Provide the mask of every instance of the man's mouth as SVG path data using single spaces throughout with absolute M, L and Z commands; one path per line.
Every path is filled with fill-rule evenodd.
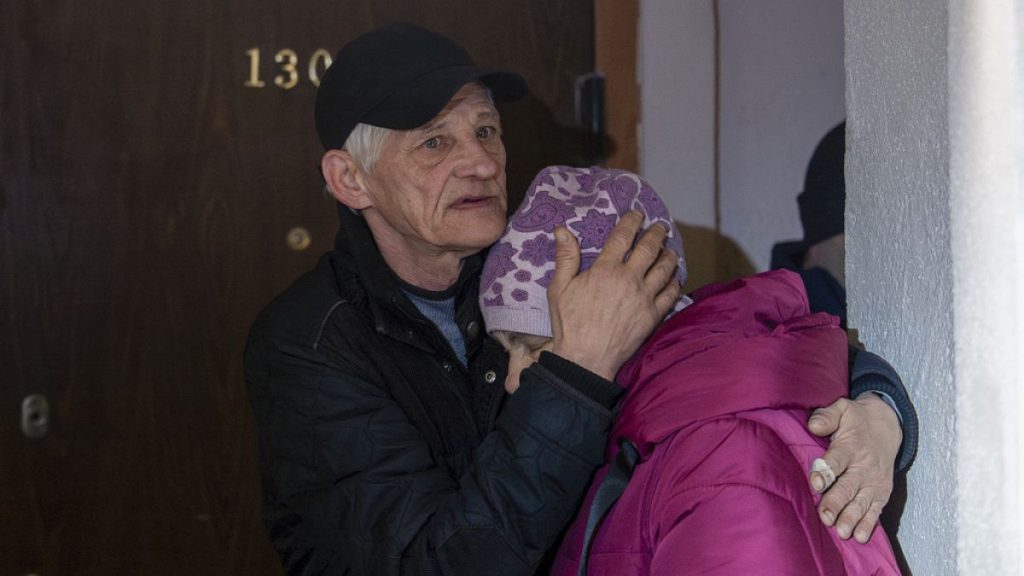
M 466 209 L 479 207 L 488 205 L 496 200 L 493 196 L 469 196 L 460 199 L 453 204 L 452 207 L 458 209 L 466 208 Z

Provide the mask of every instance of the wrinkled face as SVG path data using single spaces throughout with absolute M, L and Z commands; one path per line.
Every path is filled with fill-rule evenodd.
M 507 201 L 505 172 L 506 154 L 501 138 L 500 118 L 485 88 L 475 82 L 461 88 L 435 118 L 418 129 L 396 132 L 386 138 L 375 166 L 366 179 L 368 193 L 378 217 L 373 230 L 378 242 L 387 242 L 409 257 L 428 256 L 451 252 L 468 255 L 486 248 L 498 238 L 505 226 Z

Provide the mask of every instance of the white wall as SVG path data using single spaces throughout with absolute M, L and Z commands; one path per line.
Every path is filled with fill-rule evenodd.
M 640 0 L 638 45 L 638 78 L 641 98 L 640 111 L 641 124 L 638 131 L 639 169 L 664 199 L 670 212 L 677 221 L 708 228 L 715 228 L 714 173 L 715 47 L 711 0 Z
M 1024 39 L 1024 1 L 991 2 L 956 0 L 949 2 L 949 110 L 951 231 L 953 261 L 958 444 L 959 569 L 961 574 L 1024 575 L 1024 487 L 1024 426 L 1019 425 L 1024 411 L 1024 375 L 1019 363 L 1024 357 L 1024 217 Z
M 720 35 L 719 186 L 720 223 L 715 220 L 715 24 L 713 0 L 640 0 L 639 69 L 641 95 L 640 170 L 663 195 L 674 218 L 687 224 L 715 229 L 737 242 L 757 269 L 768 269 L 771 246 L 777 241 L 801 238 L 796 196 L 802 188 L 807 163 L 818 140 L 844 117 L 843 16 L 841 0 L 777 0 L 773 1 L 717 0 Z
M 917 407 L 921 423 L 918 457 L 908 476 L 908 497 L 899 538 L 911 569 L 920 576 L 955 574 L 957 537 L 955 388 L 953 375 L 954 361 L 953 285 L 949 215 L 949 158 L 947 131 L 947 3 L 930 0 L 846 0 L 847 133 L 847 274 L 850 321 L 868 347 L 889 360 L 903 377 Z
M 818 141 L 844 118 L 843 11 L 842 0 L 720 0 L 720 171 L 721 232 L 742 246 L 758 269 L 768 269 L 772 243 L 802 237 L 796 198 L 803 186 L 807 164 Z

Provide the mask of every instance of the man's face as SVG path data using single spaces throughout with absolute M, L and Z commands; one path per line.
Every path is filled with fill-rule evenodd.
M 385 141 L 373 170 L 366 179 L 368 193 L 375 209 L 373 231 L 378 243 L 388 243 L 400 253 L 413 258 L 455 252 L 465 256 L 486 248 L 499 237 L 505 227 L 507 202 L 505 169 L 506 155 L 501 138 L 500 118 L 485 89 L 479 84 L 473 83 L 462 87 L 434 119 L 418 129 L 393 133 Z

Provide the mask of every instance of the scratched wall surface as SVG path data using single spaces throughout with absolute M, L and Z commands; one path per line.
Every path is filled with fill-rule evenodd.
M 579 0 L 520 0 L 499 3 L 429 0 L 294 3 L 277 0 L 93 2 L 11 0 L 0 5 L 0 425 L 0 574 L 265 574 L 279 571 L 259 520 L 259 491 L 253 432 L 240 364 L 245 335 L 257 311 L 331 246 L 337 225 L 333 204 L 323 197 L 312 111 L 315 87 L 308 77 L 308 61 L 319 47 L 334 53 L 344 42 L 375 24 L 400 19 L 420 22 L 460 39 L 483 64 L 516 67 L 533 85 L 528 101 L 506 108 L 511 188 L 522 189 L 542 164 L 574 162 L 573 81 L 593 67 L 592 3 Z M 28 441 L 17 429 L 20 399 L 34 393 L 47 395 L 53 409 L 51 434 L 40 441 Z M 277 87 L 274 77 L 291 78 L 273 56 L 283 49 L 294 50 L 298 77 L 293 89 Z M 309 229 L 312 244 L 304 251 L 290 250 L 284 237 L 296 225 Z M 252 49 L 259 49 L 260 67 L 252 74 Z
M 900 542 L 914 575 L 955 575 L 957 550 L 956 449 L 956 390 L 953 375 L 954 326 L 950 215 L 947 79 L 947 4 L 920 0 L 895 3 L 876 0 L 852 0 L 845 3 L 847 97 L 847 272 L 851 327 L 855 327 L 868 348 L 888 359 L 901 374 L 918 409 L 921 425 L 920 450 L 908 476 L 908 498 L 900 529 Z

